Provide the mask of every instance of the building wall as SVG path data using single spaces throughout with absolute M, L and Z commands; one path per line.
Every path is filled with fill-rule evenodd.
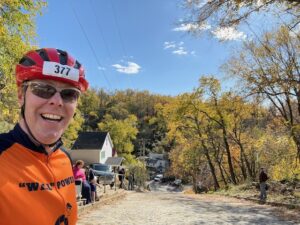
M 73 163 L 78 160 L 82 160 L 88 165 L 92 163 L 105 163 L 105 162 L 108 157 L 112 157 L 113 151 L 113 145 L 109 135 L 107 135 L 102 147 L 102 149 L 91 149 L 93 150 L 82 149 L 70 150 L 68 151 L 72 159 Z
M 149 158 L 156 159 L 161 159 L 162 161 L 163 157 L 163 154 L 153 153 L 149 153 Z
M 112 157 L 112 152 L 113 152 L 111 143 L 108 136 L 107 136 L 104 143 L 102 147 L 102 150 L 100 154 L 100 163 L 105 163 L 105 162 L 108 157 Z
M 88 165 L 92 163 L 99 163 L 101 162 L 100 155 L 100 150 L 71 150 L 67 152 L 70 154 L 70 155 L 72 159 L 73 163 L 77 161 L 78 160 L 82 160 L 84 161 L 86 165 Z

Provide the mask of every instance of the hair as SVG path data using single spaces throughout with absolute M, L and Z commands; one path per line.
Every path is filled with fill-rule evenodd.
M 82 160 L 77 160 L 75 164 L 76 167 L 80 165 L 84 166 L 82 165 L 84 165 L 84 161 Z

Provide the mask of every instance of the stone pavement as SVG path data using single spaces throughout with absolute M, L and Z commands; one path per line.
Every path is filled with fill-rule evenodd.
M 112 189 L 107 185 L 104 191 L 104 188 L 101 184 L 101 188 L 97 187 L 97 194 L 100 200 L 93 203 L 85 205 L 79 205 L 78 208 L 78 214 L 79 218 L 83 215 L 103 205 L 110 204 L 115 201 L 121 199 L 125 197 L 126 193 L 127 192 L 123 189 L 121 189 L 113 187 Z
M 123 199 L 118 201 L 114 201 L 107 205 L 103 205 L 97 209 L 83 215 L 78 221 L 77 225 L 142 225 L 202 225 L 206 224 L 213 225 L 270 225 L 294 225 L 299 224 L 299 214 L 297 218 L 289 218 L 282 214 L 276 207 L 272 207 L 265 205 L 259 205 L 255 203 L 221 196 L 203 195 L 189 195 L 178 192 L 168 192 L 160 189 L 152 192 L 147 192 L 125 191 L 127 193 Z

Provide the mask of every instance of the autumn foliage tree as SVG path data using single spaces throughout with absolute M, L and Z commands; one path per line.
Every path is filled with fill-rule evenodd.
M 253 41 L 245 43 L 243 48 L 239 55 L 232 58 L 225 68 L 229 74 L 239 78 L 244 85 L 244 89 L 249 91 L 249 95 L 261 95 L 267 102 L 273 106 L 272 111 L 274 117 L 280 118 L 289 131 L 297 147 L 298 156 L 300 157 L 300 90 L 299 86 L 300 78 L 299 64 L 300 54 L 300 39 L 291 34 L 286 27 L 281 27 L 278 31 L 266 33 L 261 40 Z
M 21 1 L 15 0 L 1 0 L 0 5 L 0 125 L 1 129 L 5 128 L 10 129 L 12 125 L 17 121 L 19 112 L 17 103 L 16 89 L 14 71 L 14 67 L 26 50 L 29 50 L 34 42 L 35 34 L 35 24 L 34 19 L 36 15 L 40 13 L 43 6 L 45 6 L 45 1 L 41 0 L 25 0 Z

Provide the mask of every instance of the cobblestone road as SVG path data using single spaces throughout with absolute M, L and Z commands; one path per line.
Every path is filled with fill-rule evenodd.
M 281 217 L 278 211 L 272 207 L 264 205 L 259 205 L 251 202 L 218 196 L 202 195 L 193 196 L 180 193 L 170 192 L 163 192 L 159 190 L 155 192 L 140 193 L 136 192 L 129 192 L 125 198 L 109 205 L 104 205 L 97 209 L 81 217 L 77 225 L 142 225 L 175 225 L 222 224 L 241 224 L 245 225 L 254 224 L 264 225 L 268 224 L 277 225 L 285 225 L 300 224 L 295 221 L 288 220 Z

